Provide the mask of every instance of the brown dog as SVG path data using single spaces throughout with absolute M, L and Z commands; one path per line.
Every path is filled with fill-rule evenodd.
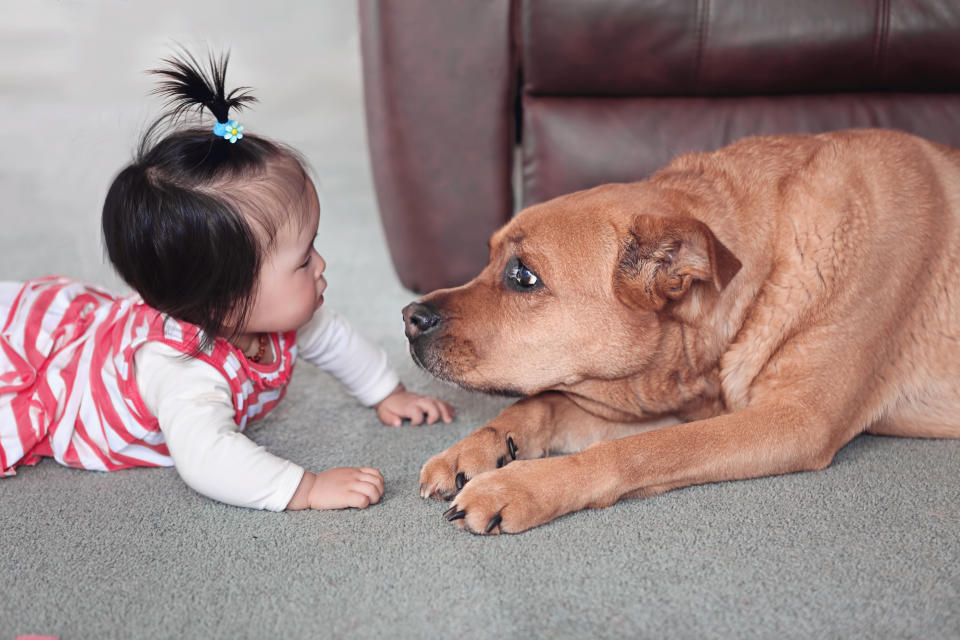
M 421 472 L 421 495 L 455 500 L 446 518 L 476 533 L 520 532 L 577 509 L 606 507 L 627 496 L 646 496 L 688 485 L 825 468 L 843 445 L 861 433 L 924 437 L 960 437 L 960 152 L 900 132 L 874 130 L 746 139 L 715 152 L 681 156 L 644 183 L 604 185 L 527 208 L 491 238 L 489 266 L 465 286 L 433 292 L 403 310 L 413 359 L 436 376 L 471 389 L 525 396 L 487 424 L 426 463 Z M 570 456 L 543 457 L 552 452 L 577 452 Z

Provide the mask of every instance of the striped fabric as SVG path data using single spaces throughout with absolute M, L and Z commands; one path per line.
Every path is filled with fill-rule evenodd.
M 12 299 L 0 301 L 0 476 L 15 475 L 15 466 L 36 464 L 43 456 L 51 456 L 66 466 L 99 470 L 114 470 L 138 466 L 173 466 L 156 418 L 149 413 L 140 396 L 134 373 L 134 354 L 147 341 L 158 341 L 190 355 L 201 332 L 196 326 L 169 318 L 146 305 L 139 296 L 117 297 L 88 285 L 59 276 L 31 280 L 13 290 Z M 269 335 L 277 358 L 269 366 L 252 363 L 223 338 L 196 357 L 215 367 L 230 383 L 238 429 L 269 412 L 283 396 L 296 358 L 295 332 Z

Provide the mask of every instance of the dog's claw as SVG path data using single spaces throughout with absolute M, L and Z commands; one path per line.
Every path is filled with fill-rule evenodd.
M 458 491 L 463 488 L 466 481 L 464 472 L 459 472 L 456 476 L 455 480 L 456 486 Z
M 441 515 L 445 518 L 446 518 L 452 514 L 457 508 L 456 506 L 452 506 Z
M 452 521 L 464 518 L 466 515 L 466 510 L 460 510 L 448 515 L 443 516 L 449 521 Z M 451 510 L 455 508 L 454 506 Z
M 513 437 L 508 437 L 507 442 L 509 452 L 513 460 L 516 460 L 516 456 L 517 448 L 512 438 Z
M 502 456 L 497 459 L 497 468 L 501 468 L 504 466 L 505 460 L 505 456 Z
M 490 533 L 494 527 L 497 527 L 500 523 L 503 517 L 499 514 L 495 515 L 488 523 L 485 529 L 485 533 Z

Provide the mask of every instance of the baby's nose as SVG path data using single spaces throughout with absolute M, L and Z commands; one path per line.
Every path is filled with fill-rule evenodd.
M 318 252 L 316 261 L 317 269 L 315 274 L 318 279 L 326 269 L 326 263 L 322 256 Z

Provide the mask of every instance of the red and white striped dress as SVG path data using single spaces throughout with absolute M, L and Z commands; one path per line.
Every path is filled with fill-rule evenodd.
M 119 298 L 92 286 L 61 277 L 47 277 L 20 284 L 4 283 L 0 298 L 0 475 L 14 475 L 16 466 L 35 464 L 44 456 L 51 456 L 66 466 L 99 470 L 114 470 L 138 466 L 173 466 L 157 421 L 143 403 L 134 375 L 134 354 L 147 342 L 161 342 L 185 354 L 192 354 L 200 330 L 194 325 L 172 319 L 145 304 L 137 294 Z M 296 332 L 270 335 L 277 361 L 268 365 L 255 365 L 230 343 L 220 338 L 207 350 L 193 356 L 215 367 L 230 382 L 236 422 L 241 430 L 248 420 L 258 419 L 270 411 L 284 395 L 296 357 Z

